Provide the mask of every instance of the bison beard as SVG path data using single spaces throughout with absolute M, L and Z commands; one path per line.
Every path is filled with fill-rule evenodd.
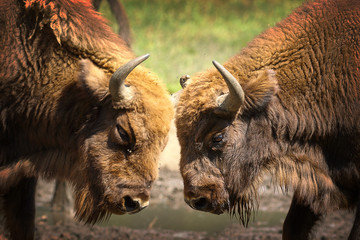
M 324 214 L 343 208 L 348 209 L 358 208 L 350 239 L 356 239 L 360 226 L 359 179 L 360 173 L 359 163 L 360 155 L 360 94 L 360 2 L 355 0 L 317 0 L 303 5 L 274 27 L 267 30 L 251 42 L 237 55 L 230 59 L 222 65 L 214 61 L 215 68 L 195 75 L 182 91 L 177 103 L 176 118 L 177 135 L 181 146 L 180 168 L 184 182 L 184 200 L 194 209 L 216 213 L 228 212 L 239 217 L 245 226 L 258 204 L 257 189 L 265 174 L 271 173 L 274 182 L 286 191 L 292 187 L 294 191 L 292 203 L 284 224 L 283 239 L 310 239 L 314 226 Z
M 0 195 L 4 200 L 5 225 L 13 239 L 33 239 L 35 210 L 34 195 L 37 178 L 66 180 L 73 183 L 76 195 L 75 206 L 77 219 L 91 224 L 106 219 L 112 214 L 135 213 L 148 206 L 151 186 L 157 176 L 158 166 L 158 157 L 165 145 L 173 112 L 173 107 L 165 88 L 154 74 L 138 65 L 147 59 L 149 54 L 136 58 L 125 42 L 115 34 L 87 0 L 55 0 L 51 1 L 39 0 L 13 1 L 0 1 L 0 184 Z
M 259 203 L 258 198 L 257 189 L 255 186 L 251 186 L 247 193 L 243 193 L 239 196 L 236 196 L 238 192 L 231 193 L 230 196 L 231 196 L 229 200 L 230 206 L 228 211 L 231 216 L 238 217 L 242 224 L 247 228 L 248 224 L 252 217 L 252 213 L 256 211 L 258 208 Z

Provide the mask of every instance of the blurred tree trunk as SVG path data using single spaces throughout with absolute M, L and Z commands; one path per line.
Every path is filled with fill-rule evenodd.
M 102 0 L 93 0 L 92 2 L 95 9 L 98 10 L 101 4 Z
M 130 26 L 126 12 L 123 6 L 120 1 L 116 0 L 107 0 L 110 6 L 110 8 L 116 19 L 116 21 L 119 27 L 118 33 L 120 37 L 124 40 L 129 47 L 131 47 L 131 35 Z M 93 0 L 93 5 L 96 10 L 99 10 L 102 0 Z
M 51 201 L 51 207 L 53 211 L 62 212 L 71 212 L 72 207 L 71 204 L 71 196 L 68 192 L 67 189 L 67 185 L 65 181 L 56 180 L 55 185 L 53 196 L 53 197 Z

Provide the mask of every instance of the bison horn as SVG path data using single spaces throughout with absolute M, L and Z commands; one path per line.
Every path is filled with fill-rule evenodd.
M 234 76 L 223 66 L 219 63 L 217 61 L 213 61 L 214 65 L 223 77 L 229 89 L 229 93 L 218 97 L 217 102 L 220 108 L 230 112 L 237 112 L 240 107 L 244 102 L 245 97 L 244 92 L 240 84 Z
M 116 70 L 112 76 L 110 80 L 109 86 L 109 90 L 112 98 L 114 102 L 119 102 L 120 100 L 127 99 L 131 98 L 131 91 L 127 88 L 129 87 L 124 84 L 126 78 L 136 66 L 137 66 L 147 59 L 150 55 L 146 54 L 130 61 Z

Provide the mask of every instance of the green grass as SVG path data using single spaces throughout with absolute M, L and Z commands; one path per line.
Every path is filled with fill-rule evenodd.
M 206 70 L 211 67 L 211 60 L 222 62 L 239 52 L 249 41 L 264 30 L 273 26 L 303 2 L 302 0 L 203 0 L 121 0 L 127 12 L 132 30 L 133 43 L 132 47 L 137 56 L 150 52 L 151 56 L 144 64 L 148 68 L 157 73 L 166 84 L 170 93 L 180 89 L 179 77 L 186 74 L 192 75 L 197 72 Z M 100 10 L 109 21 L 116 32 L 118 28 L 114 23 L 114 18 L 106 1 L 103 0 Z

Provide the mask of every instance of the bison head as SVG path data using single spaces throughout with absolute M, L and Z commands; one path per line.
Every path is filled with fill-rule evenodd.
M 183 90 L 177 106 L 176 121 L 177 133 L 181 147 L 181 155 L 180 168 L 184 183 L 184 192 L 185 200 L 192 208 L 217 214 L 228 211 L 232 214 L 238 214 L 243 223 L 247 224 L 251 212 L 257 203 L 256 196 L 256 186 L 261 176 L 261 169 L 266 168 L 269 155 L 268 150 L 269 143 L 267 142 L 271 137 L 271 129 L 266 118 L 268 106 L 273 100 L 277 90 L 277 83 L 272 70 L 262 70 L 250 73 L 235 66 L 229 64 L 236 78 L 220 64 L 214 61 L 217 70 L 213 69 L 194 77 L 189 85 Z M 243 88 L 239 82 L 243 82 Z
M 92 112 L 88 117 L 86 122 L 78 134 L 83 140 L 79 150 L 80 166 L 80 171 L 73 171 L 73 180 L 75 184 L 76 201 L 75 199 L 76 216 L 81 220 L 91 223 L 107 218 L 111 213 L 117 214 L 136 213 L 148 206 L 151 186 L 157 176 L 158 166 L 158 157 L 165 145 L 173 112 L 173 108 L 165 88 L 159 84 L 154 75 L 140 67 L 135 69 L 136 66 L 146 59 L 149 55 L 145 55 L 129 62 L 121 67 L 110 76 L 102 69 L 96 66 L 89 60 L 82 60 L 80 64 L 79 79 L 80 89 L 85 89 L 85 96 L 91 94 L 91 98 L 87 100 L 92 107 Z

